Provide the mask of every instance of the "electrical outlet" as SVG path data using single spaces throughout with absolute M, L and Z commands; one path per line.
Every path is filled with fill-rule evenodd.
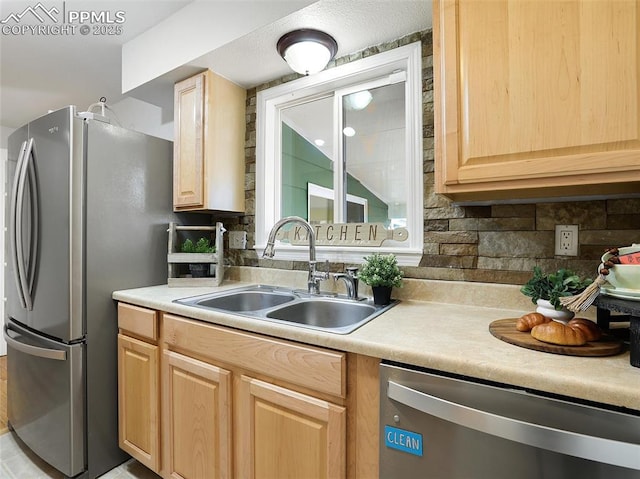
M 564 256 L 578 256 L 578 225 L 555 225 L 555 255 Z
M 247 243 L 247 235 L 246 231 L 229 231 L 229 249 L 246 249 Z

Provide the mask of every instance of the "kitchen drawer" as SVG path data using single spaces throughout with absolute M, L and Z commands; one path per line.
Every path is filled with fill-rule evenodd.
M 118 327 L 123 330 L 135 336 L 157 342 L 158 338 L 158 315 L 156 311 L 149 309 L 118 302 Z
M 164 341 L 171 347 L 186 351 L 190 351 L 200 356 L 233 365 L 323 393 L 342 398 L 346 398 L 346 353 L 338 352 L 211 325 L 164 313 L 163 318 Z

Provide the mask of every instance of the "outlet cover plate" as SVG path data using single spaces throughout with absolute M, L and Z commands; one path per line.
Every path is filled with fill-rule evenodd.
M 247 235 L 246 231 L 229 231 L 229 249 L 246 249 L 247 241 Z
M 578 256 L 578 237 L 579 225 L 555 225 L 555 255 L 560 256 Z

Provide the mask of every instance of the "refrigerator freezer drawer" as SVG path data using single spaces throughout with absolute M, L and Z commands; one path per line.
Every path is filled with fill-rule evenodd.
M 82 372 L 85 350 L 84 343 L 66 345 L 34 334 L 9 320 L 5 327 L 4 334 L 8 348 L 8 380 L 11 384 L 8 388 L 8 421 L 22 441 L 47 462 L 67 476 L 75 476 L 86 469 L 86 457 L 84 431 L 85 412 L 84 397 L 85 381 Z

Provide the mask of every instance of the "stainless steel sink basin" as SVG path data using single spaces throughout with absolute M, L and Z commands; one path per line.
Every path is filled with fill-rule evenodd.
M 353 302 L 338 301 L 327 299 L 307 299 L 270 311 L 266 316 L 271 319 L 276 319 L 324 329 L 333 329 L 349 327 L 366 319 L 376 312 L 376 308 L 371 305 Z
M 386 306 L 375 305 L 371 300 L 353 300 L 331 295 L 311 295 L 305 292 L 262 285 L 256 285 L 221 292 L 179 299 L 174 302 L 199 308 L 235 314 L 242 316 L 341 334 L 348 334 L 395 305 L 395 301 Z
M 179 303 L 210 309 L 214 309 L 233 312 L 244 312 L 261 310 L 274 307 L 294 300 L 296 297 L 294 294 L 276 290 L 268 287 L 258 286 L 247 289 L 235 290 L 176 300 Z

